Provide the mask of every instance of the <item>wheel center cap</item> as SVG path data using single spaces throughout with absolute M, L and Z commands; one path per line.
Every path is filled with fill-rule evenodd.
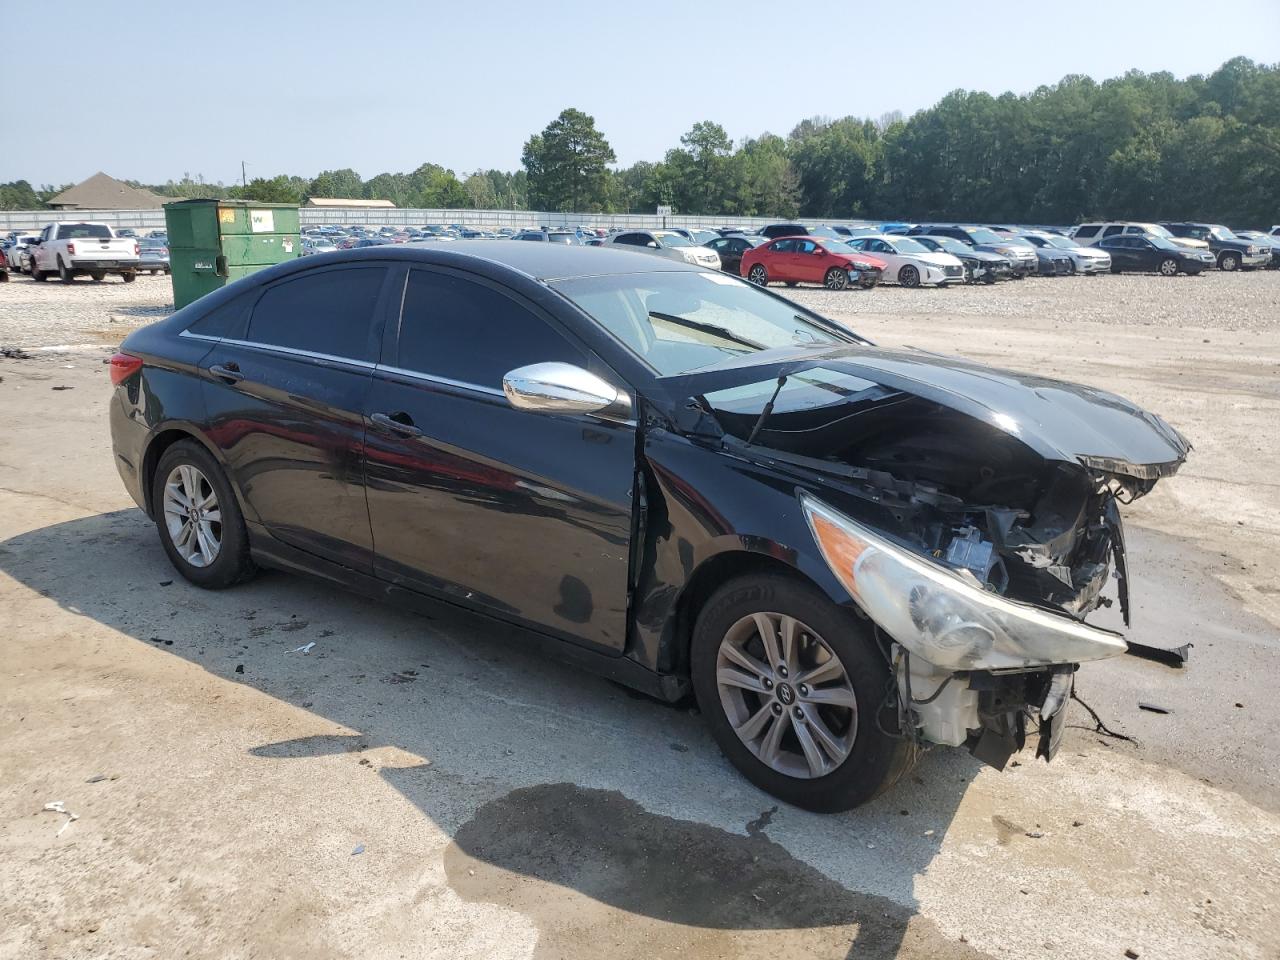
M 777 699 L 784 705 L 789 706 L 793 704 L 796 698 L 793 688 L 787 683 L 783 682 L 778 684 L 776 688 Z

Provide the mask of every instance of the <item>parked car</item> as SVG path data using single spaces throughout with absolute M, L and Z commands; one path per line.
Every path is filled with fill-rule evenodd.
M 1205 250 L 1209 249 L 1208 243 L 1203 240 L 1189 237 L 1177 237 L 1163 226 L 1154 223 L 1127 221 L 1082 223 L 1070 231 L 1070 238 L 1083 245 L 1091 246 L 1106 238 L 1117 235 L 1132 236 L 1153 236 L 1163 238 L 1188 249 Z
M 1097 247 L 1083 246 L 1059 234 L 1046 231 L 1025 231 L 1018 236 L 1040 249 L 1050 248 L 1068 258 L 1070 263 L 1068 273 L 1098 275 L 1110 272 L 1111 262 L 1110 255 L 1104 250 Z
M 4 258 L 9 268 L 24 273 L 29 272 L 29 248 L 32 241 L 39 239 L 39 233 L 18 233 L 12 239 L 12 243 L 5 249 Z
M 784 238 L 768 241 L 743 252 L 738 272 L 756 286 L 766 286 L 771 282 L 783 282 L 792 287 L 802 282 L 820 284 L 831 290 L 842 290 L 855 285 L 865 289 L 873 288 L 880 280 L 887 265 L 882 258 L 861 253 L 841 242 L 818 236 Z
M 1224 225 L 1193 222 L 1165 222 L 1160 225 L 1177 237 L 1184 237 L 1204 241 L 1215 256 L 1218 268 L 1224 271 L 1232 271 L 1243 268 L 1248 269 L 1266 266 L 1271 260 L 1270 250 L 1252 241 L 1237 237 Z
M 774 240 L 781 237 L 807 236 L 811 231 L 802 224 L 794 223 L 776 223 L 767 226 L 757 231 L 762 235 Z
M 1040 246 L 1032 243 L 1024 237 L 1015 234 L 1010 231 L 997 231 L 1007 243 L 1016 247 L 1032 251 L 1037 261 L 1037 272 L 1041 277 L 1064 276 L 1074 272 L 1074 263 L 1065 253 L 1051 246 Z
M 1028 248 L 1008 243 L 1007 239 L 984 227 L 957 225 L 934 224 L 913 226 L 906 231 L 907 236 L 925 235 L 950 237 L 983 252 L 994 253 L 1008 258 L 1013 265 L 1013 277 L 1019 280 L 1039 270 L 1039 258 Z
M 55 272 L 64 283 L 72 283 L 76 276 L 88 274 L 94 281 L 101 281 L 108 274 L 118 274 L 124 282 L 132 282 L 136 279 L 139 262 L 139 245 L 137 239 L 116 237 L 111 227 L 105 223 L 64 221 L 47 225 L 37 239 L 30 241 L 28 251 L 30 274 L 34 280 L 43 281 Z
M 700 245 L 696 245 L 680 234 L 665 230 L 624 230 L 605 239 L 605 246 L 617 246 L 718 270 L 721 265 L 719 255 L 714 251 Z
M 1098 245 L 1110 255 L 1112 260 L 1111 272 L 1117 274 L 1125 271 L 1148 272 L 1158 272 L 1167 277 L 1182 273 L 1194 276 L 1214 266 L 1215 259 L 1211 251 L 1190 249 L 1179 245 L 1164 237 L 1121 234 L 1102 239 Z
M 660 269 L 621 251 L 477 241 L 464 245 L 389 246 L 282 263 L 232 283 L 129 335 L 110 361 L 112 461 L 179 575 L 200 588 L 227 588 L 273 566 L 435 613 L 444 602 L 484 614 L 515 640 L 671 702 L 691 693 L 727 759 L 758 787 L 805 809 L 834 812 L 867 801 L 902 777 L 925 744 L 963 745 L 999 769 L 1026 739 L 1049 761 L 1060 748 L 1077 665 L 1126 653 L 1123 635 L 1083 622 L 1113 579 L 1126 622 L 1133 557 L 1126 564 L 1119 509 L 1179 469 L 1190 445 L 1163 420 L 1110 393 L 919 351 L 884 349 L 788 299 L 676 261 Z
M 170 271 L 170 255 L 168 245 L 149 239 L 144 239 L 139 242 L 139 272 L 147 272 L 153 275 L 160 273 L 168 275 Z
M 905 287 L 940 286 L 965 282 L 965 271 L 962 262 L 951 254 L 932 250 L 912 237 L 881 235 L 854 237 L 847 242 L 851 248 L 872 255 L 885 262 L 884 279 Z
M 10 273 L 6 257 L 0 257 L 0 282 L 8 282 Z
M 672 232 L 675 232 L 689 240 L 696 245 L 708 246 L 708 243 L 720 235 L 715 231 L 706 229 L 686 228 L 671 228 Z
M 1270 260 L 1264 265 L 1269 269 L 1280 269 L 1280 236 L 1273 236 L 1258 230 L 1234 230 L 1233 233 L 1238 237 L 1248 241 L 1270 252 Z
M 703 245 L 716 252 L 719 257 L 722 270 L 735 276 L 743 276 L 740 267 L 743 254 L 747 251 L 767 242 L 767 238 L 757 235 L 749 235 L 736 234 L 716 238 Z
M 970 283 L 982 282 L 990 284 L 1000 280 L 1008 280 L 1012 274 L 1012 263 L 1007 257 L 978 250 L 950 237 L 936 237 L 925 235 L 918 235 L 911 238 L 930 250 L 936 252 L 948 253 L 960 260 L 965 270 L 965 282 Z
M 576 233 L 570 230 L 553 230 L 536 229 L 532 230 L 524 230 L 515 235 L 513 239 L 523 241 L 546 242 L 567 245 L 578 245 L 580 241 Z

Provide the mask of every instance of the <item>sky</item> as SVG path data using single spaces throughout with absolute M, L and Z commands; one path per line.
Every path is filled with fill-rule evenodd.
M 570 105 L 593 116 L 623 165 L 661 158 L 696 121 L 715 120 L 736 140 L 769 132 L 785 135 L 804 117 L 913 113 L 955 89 L 1026 92 L 1076 73 L 1103 79 L 1131 70 L 1207 73 L 1237 54 L 1268 63 L 1280 62 L 1280 1 L 1235 3 L 1225 18 L 1207 0 L 1091 3 L 1030 0 L 969 15 L 970 3 L 707 2 L 472 2 L 222 0 L 218 4 L 140 0 L 122 17 L 117 4 L 60 0 L 56 20 L 6 14 L 0 28 L 0 182 L 25 178 L 37 186 L 77 182 L 101 169 L 116 177 L 158 184 L 188 174 L 223 183 L 239 180 L 243 160 L 250 178 L 352 167 L 364 178 L 435 162 L 464 175 L 480 168 L 517 169 L 524 142 Z

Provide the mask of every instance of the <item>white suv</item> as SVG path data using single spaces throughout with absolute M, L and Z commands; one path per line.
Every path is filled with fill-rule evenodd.
M 615 245 L 713 269 L 720 270 L 720 257 L 714 250 L 697 245 L 674 231 L 660 230 L 624 230 L 605 239 L 605 245 Z
M 1208 244 L 1203 241 L 1174 236 L 1166 229 L 1155 223 L 1117 221 L 1084 223 L 1074 228 L 1069 236 L 1082 246 L 1095 246 L 1103 238 L 1120 235 L 1133 236 L 1157 236 L 1181 246 L 1199 250 L 1208 250 Z

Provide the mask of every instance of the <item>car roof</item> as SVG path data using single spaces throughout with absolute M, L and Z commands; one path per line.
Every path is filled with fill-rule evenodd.
M 705 268 L 613 246 L 591 247 L 560 244 L 531 243 L 512 240 L 468 240 L 451 244 L 407 245 L 380 245 L 326 254 L 321 265 L 313 262 L 313 258 L 299 258 L 254 274 L 265 282 L 294 272 L 323 266 L 364 261 L 404 261 L 455 267 L 492 275 L 512 271 L 541 282 L 578 277 L 666 272 L 705 272 Z

